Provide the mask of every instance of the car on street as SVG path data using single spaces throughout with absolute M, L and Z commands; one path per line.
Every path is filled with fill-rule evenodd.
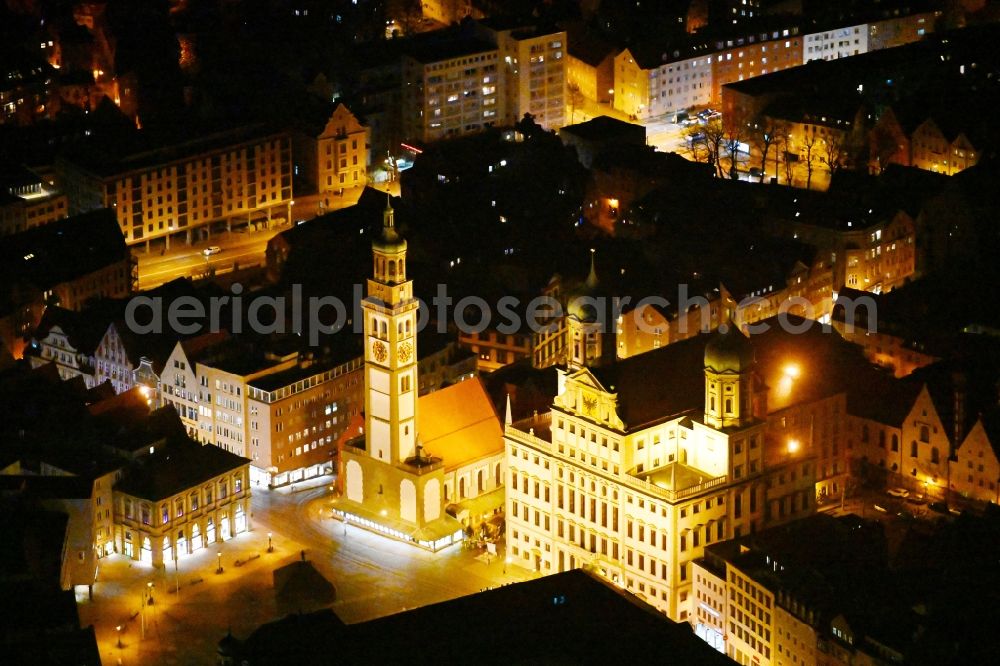
M 939 501 L 929 503 L 928 508 L 933 511 L 943 514 L 949 514 L 949 508 L 946 502 Z
M 878 512 L 883 513 L 887 513 L 887 509 L 884 507 L 878 504 L 873 504 L 873 508 Z
M 909 495 L 909 491 L 905 489 L 901 488 L 892 488 L 887 491 L 887 495 L 891 497 L 898 498 L 905 498 Z
M 217 246 L 211 246 L 204 249 L 203 252 L 204 256 L 208 257 L 222 252 L 221 247 Z

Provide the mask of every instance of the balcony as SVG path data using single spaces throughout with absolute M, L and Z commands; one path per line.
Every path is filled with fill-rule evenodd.
M 599 476 L 603 476 L 623 487 L 633 489 L 672 503 L 695 496 L 726 484 L 728 476 L 709 477 L 698 470 L 679 463 L 672 463 L 645 474 L 641 477 L 626 473 L 614 474 L 587 466 L 589 472 Z M 582 466 L 577 459 L 559 453 L 551 443 L 550 414 L 544 414 L 516 422 L 505 427 L 505 436 L 516 443 L 530 447 L 576 467 Z

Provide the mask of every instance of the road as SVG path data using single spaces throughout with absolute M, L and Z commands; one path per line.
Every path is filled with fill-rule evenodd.
M 198 241 L 189 245 L 175 239 L 168 250 L 161 245 L 148 252 L 140 245 L 133 247 L 133 254 L 138 259 L 139 290 L 148 290 L 178 278 L 187 277 L 194 279 L 205 277 L 212 270 L 217 276 L 231 271 L 236 267 L 242 268 L 264 264 L 267 242 L 277 234 L 288 229 L 296 222 L 311 219 L 321 214 L 354 205 L 363 190 L 356 188 L 346 190 L 344 194 L 328 197 L 313 195 L 296 198 L 292 207 L 292 221 L 283 220 L 273 222 L 269 228 L 252 229 L 244 226 L 238 230 L 215 233 L 208 239 Z M 203 250 L 212 246 L 219 247 L 221 251 L 208 257 Z
M 532 577 L 520 568 L 507 571 L 500 557 L 487 563 L 482 555 L 456 546 L 434 554 L 379 536 L 321 515 L 329 516 L 330 476 L 285 489 L 257 492 L 252 499 L 253 531 L 188 555 L 179 561 L 177 575 L 171 564 L 160 570 L 116 555 L 102 560 L 92 599 L 78 592 L 78 605 L 82 626 L 94 625 L 102 658 L 106 664 L 185 664 L 215 663 L 216 644 L 230 629 L 237 638 L 245 638 L 255 627 L 283 616 L 275 596 L 272 576 L 274 569 L 300 559 L 302 553 L 335 586 L 337 598 L 332 608 L 344 622 L 353 623 L 480 591 L 485 588 Z M 154 605 L 140 604 L 148 582 L 153 584 Z M 300 605 L 303 612 L 316 609 L 304 601 Z M 274 549 L 268 553 L 269 532 Z M 121 648 L 117 643 L 121 626 Z M 216 571 L 221 560 L 223 573 Z

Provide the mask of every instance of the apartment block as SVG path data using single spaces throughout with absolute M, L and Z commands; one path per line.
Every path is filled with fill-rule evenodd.
M 402 130 L 404 138 L 424 142 L 481 131 L 503 121 L 505 97 L 499 61 L 499 52 L 496 45 L 479 39 L 455 38 L 441 41 L 415 44 L 404 54 L 402 68 Z
M 499 19 L 485 19 L 479 22 L 479 29 L 489 41 L 497 46 L 499 59 L 502 63 L 504 98 L 502 124 L 512 125 L 519 121 L 526 113 L 530 113 L 538 124 L 547 129 L 558 129 L 565 124 L 566 90 L 567 36 L 565 31 L 551 30 L 514 23 L 507 23 Z
M 841 518 L 821 514 L 745 537 L 707 546 L 704 557 L 694 562 L 695 633 L 738 664 L 787 665 L 808 664 L 891 663 L 902 660 L 906 631 L 897 632 L 911 623 L 909 613 L 894 603 L 888 574 L 885 538 L 879 526 L 849 515 Z
M 290 136 L 260 126 L 239 128 L 141 152 L 111 155 L 90 145 L 57 160 L 57 168 L 68 199 L 71 213 L 103 208 L 113 208 L 122 234 L 129 245 L 144 244 L 148 247 L 152 240 L 162 240 L 167 248 L 172 238 L 180 238 L 189 243 L 201 236 L 210 237 L 213 225 L 233 225 L 288 217 L 292 195 L 292 165 Z

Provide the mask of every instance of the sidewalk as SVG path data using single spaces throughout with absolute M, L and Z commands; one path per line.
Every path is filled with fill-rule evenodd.
M 222 544 L 213 544 L 179 560 L 176 574 L 171 560 L 162 570 L 118 555 L 102 559 L 92 601 L 85 598 L 78 603 L 81 625 L 94 624 L 99 649 L 105 664 L 157 664 L 196 663 L 214 653 L 216 644 L 226 630 L 219 627 L 220 612 L 226 613 L 225 622 L 234 630 L 247 631 L 275 617 L 271 575 L 274 568 L 298 559 L 301 548 L 294 542 L 279 536 L 271 538 L 275 552 L 267 553 L 268 534 L 259 530 L 240 535 Z M 147 590 L 151 592 L 153 603 L 144 607 L 142 601 Z M 217 574 L 220 556 L 223 570 Z M 120 626 L 121 648 L 118 642 Z

